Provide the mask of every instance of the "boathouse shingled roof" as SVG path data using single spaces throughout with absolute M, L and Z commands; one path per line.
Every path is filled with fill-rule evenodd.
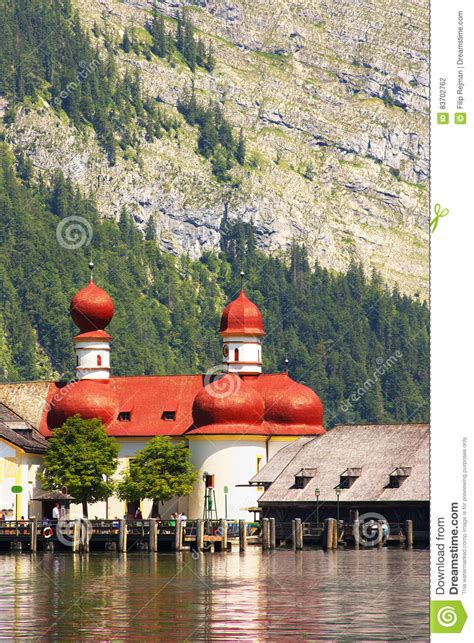
M 349 488 L 340 488 L 340 502 L 376 502 L 429 501 L 429 424 L 403 424 L 398 425 L 339 425 L 321 436 L 313 438 L 302 438 L 278 452 L 251 482 L 273 482 L 259 500 L 259 505 L 315 502 L 315 489 L 320 488 L 319 501 L 335 503 L 336 499 L 335 489 L 341 482 L 341 477 L 348 470 L 361 469 Z M 303 469 L 316 469 L 316 473 L 304 488 L 295 488 L 295 476 Z M 390 475 L 399 468 L 409 469 L 410 473 L 401 482 L 399 487 L 390 486 Z
M 306 443 L 314 438 L 305 436 L 295 440 L 278 451 L 261 470 L 250 479 L 250 484 L 261 484 L 265 485 L 273 483 L 282 471 Z
M 0 438 L 2 438 L 11 444 L 24 450 L 24 452 L 41 454 L 45 453 L 48 447 L 47 441 L 32 425 L 27 422 L 5 405 L 0 402 Z

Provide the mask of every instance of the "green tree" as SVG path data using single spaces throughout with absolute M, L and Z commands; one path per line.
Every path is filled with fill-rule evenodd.
M 109 479 L 114 473 L 117 467 L 119 447 L 118 443 L 107 435 L 105 428 L 99 419 L 86 420 L 77 415 L 68 419 L 61 427 L 56 429 L 49 441 L 49 448 L 44 459 L 44 470 L 40 475 L 40 482 L 43 487 L 48 490 L 60 489 L 65 486 L 69 493 L 78 501 L 82 503 L 84 517 L 88 515 L 88 502 L 95 502 L 108 499 L 113 492 L 113 484 Z
M 245 148 L 245 141 L 243 133 L 243 129 L 241 128 L 240 130 L 238 143 L 237 145 L 236 154 L 235 154 L 237 162 L 242 166 L 245 162 L 246 149 Z
M 133 501 L 142 498 L 151 499 L 157 508 L 158 503 L 170 500 L 174 497 L 180 497 L 190 494 L 199 472 L 195 469 L 190 460 L 189 450 L 183 441 L 175 442 L 167 436 L 156 436 L 142 450 L 138 451 L 130 462 L 129 470 L 124 473 L 116 488 L 119 497 L 124 500 Z
M 206 70 L 211 73 L 214 71 L 216 65 L 216 61 L 214 53 L 214 49 L 212 43 L 210 42 L 208 47 L 207 58 L 205 65 Z
M 122 44 L 122 48 L 125 53 L 129 53 L 131 50 L 132 44 L 127 30 L 125 30 L 123 35 Z

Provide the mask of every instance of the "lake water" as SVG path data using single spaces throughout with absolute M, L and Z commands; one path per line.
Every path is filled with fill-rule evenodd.
M 244 553 L 207 553 L 194 560 L 190 553 L 122 554 L 93 553 L 83 556 L 67 554 L 0 554 L 0 640 L 78 641 L 83 640 L 106 641 L 156 640 L 167 641 L 255 641 L 304 640 L 369 641 L 428 640 L 429 551 L 399 549 L 331 551 L 309 550 L 298 552 L 283 550 L 262 553 L 257 546 Z

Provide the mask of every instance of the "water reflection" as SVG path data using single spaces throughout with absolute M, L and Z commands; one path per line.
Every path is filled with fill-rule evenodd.
M 189 553 L 171 554 L 91 554 L 83 556 L 64 554 L 5 554 L 0 556 L 2 591 L 0 602 L 0 638 L 13 640 L 36 639 L 69 641 L 86 639 L 120 641 L 141 639 L 180 640 L 263 641 L 284 639 L 303 640 L 428 640 L 428 596 L 429 560 L 427 551 L 394 549 L 324 552 L 319 550 L 263 552 L 250 548 L 246 553 L 206 554 L 194 559 Z

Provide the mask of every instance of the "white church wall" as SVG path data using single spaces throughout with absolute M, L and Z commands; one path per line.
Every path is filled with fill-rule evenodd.
M 215 490 L 218 518 L 225 518 L 225 501 L 224 486 L 228 486 L 227 506 L 229 519 L 243 518 L 250 520 L 254 516 L 245 509 L 256 505 L 261 492 L 256 487 L 242 486 L 238 485 L 248 485 L 248 481 L 257 471 L 258 466 L 262 467 L 266 462 L 266 438 L 262 436 L 236 436 L 197 436 L 189 438 L 191 453 L 191 459 L 195 467 L 199 469 L 201 474 L 189 499 L 189 517 L 193 519 L 201 518 L 203 513 L 205 486 L 201 475 L 205 472 L 215 475 Z

